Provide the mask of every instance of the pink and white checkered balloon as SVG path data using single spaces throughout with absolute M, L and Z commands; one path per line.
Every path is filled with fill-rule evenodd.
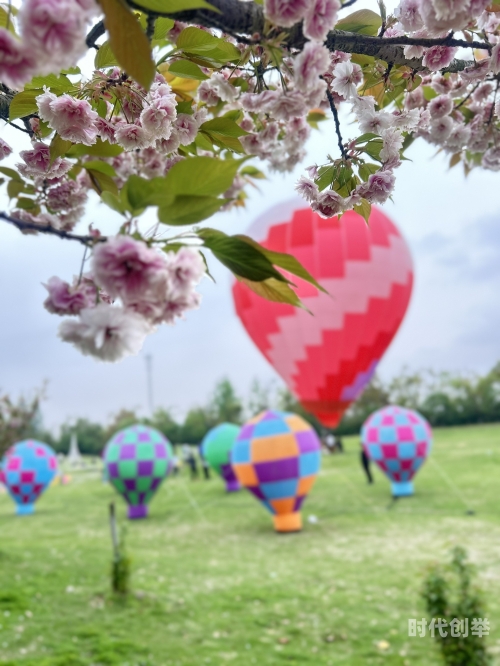
M 400 406 L 387 406 L 373 413 L 364 423 L 361 432 L 362 445 L 368 457 L 375 462 L 390 479 L 392 487 L 392 493 L 394 497 L 412 495 L 414 491 L 412 479 L 430 453 L 432 442 L 432 433 L 430 425 L 418 412 Z

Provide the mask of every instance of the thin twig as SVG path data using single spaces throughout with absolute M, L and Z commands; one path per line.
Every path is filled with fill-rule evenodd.
M 76 241 L 88 246 L 92 246 L 97 243 L 106 241 L 107 237 L 103 236 L 79 235 L 61 229 L 57 229 L 49 224 L 44 225 L 40 225 L 33 222 L 23 221 L 12 217 L 3 212 L 0 212 L 0 218 L 18 228 L 21 232 L 28 231 L 33 231 L 57 236 L 62 239 Z
M 347 161 L 349 157 L 343 143 L 342 135 L 341 134 L 340 123 L 337 110 L 335 104 L 333 96 L 330 90 L 327 87 L 327 96 L 335 123 L 335 127 L 338 140 L 338 145 L 343 159 Z

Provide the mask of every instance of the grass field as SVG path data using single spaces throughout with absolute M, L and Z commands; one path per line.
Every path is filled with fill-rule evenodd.
M 35 516 L 15 517 L 11 500 L 0 494 L 0 665 L 75 666 L 105 665 L 136 666 L 255 664 L 439 665 L 441 661 L 431 638 L 408 638 L 408 618 L 421 618 L 426 614 L 419 593 L 427 563 L 448 558 L 448 550 L 457 543 L 465 546 L 478 569 L 478 579 L 484 590 L 491 630 L 488 641 L 495 664 L 500 661 L 500 425 L 436 430 L 433 453 L 416 478 L 416 495 L 390 507 L 389 484 L 378 470 L 372 488 L 365 483 L 359 464 L 357 439 L 345 439 L 346 454 L 324 457 L 321 474 L 303 510 L 305 529 L 299 534 L 275 535 L 270 516 L 246 490 L 226 497 L 220 480 L 190 482 L 186 474 L 166 481 L 152 503 L 150 519 L 127 524 L 128 551 L 133 560 L 132 595 L 125 601 L 115 599 L 109 591 L 111 551 L 106 507 L 115 493 L 94 474 L 76 474 L 71 485 L 52 487 L 39 502 Z M 124 522 L 125 504 L 118 498 L 120 522 Z M 307 521 L 314 514 L 318 522 Z

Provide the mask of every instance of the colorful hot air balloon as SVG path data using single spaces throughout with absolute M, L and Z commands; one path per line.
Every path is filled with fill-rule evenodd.
M 123 495 L 128 505 L 128 519 L 145 518 L 149 512 L 147 505 L 167 474 L 173 459 L 172 449 L 168 440 L 156 429 L 142 425 L 134 425 L 117 432 L 107 444 L 104 453 L 104 460 L 110 482 L 119 493 Z
M 240 485 L 236 477 L 230 461 L 230 453 L 241 427 L 228 423 L 222 423 L 209 431 L 203 440 L 202 445 L 202 455 L 213 469 L 226 481 L 226 492 L 233 492 L 240 490 Z
M 361 431 L 362 444 L 366 454 L 372 460 L 385 472 L 391 482 L 393 496 L 398 497 L 412 495 L 414 491 L 413 487 L 412 478 L 430 453 L 432 441 L 432 433 L 429 423 L 416 411 L 396 406 L 387 406 L 373 413 L 365 422 Z
M 26 515 L 34 512 L 34 503 L 50 484 L 57 472 L 57 460 L 56 455 L 52 448 L 45 444 L 35 440 L 24 440 L 12 446 L 6 453 L 2 463 L 2 480 L 12 498 L 17 503 L 17 515 Z
M 274 516 L 275 531 L 282 532 L 299 531 L 302 526 L 300 507 L 313 485 L 319 470 L 321 461 L 320 442 L 313 428 L 300 417 L 294 414 L 276 411 L 264 411 L 246 423 L 240 431 L 232 450 L 231 459 L 235 473 L 240 483 L 254 494 Z
M 325 294 L 293 276 L 293 282 L 299 285 L 298 293 L 303 303 L 313 314 L 289 305 L 267 301 L 257 295 L 239 281 L 232 286 L 236 312 L 253 341 L 306 409 L 313 414 L 327 427 L 336 427 L 347 408 L 360 394 L 372 376 L 381 357 L 397 331 L 408 305 L 412 289 L 413 273 L 411 256 L 405 241 L 395 226 L 382 211 L 373 208 L 368 225 L 356 212 L 349 211 L 340 218 L 322 219 L 301 201 L 294 201 L 274 207 L 251 227 L 249 234 L 269 249 L 294 255 L 329 293 Z

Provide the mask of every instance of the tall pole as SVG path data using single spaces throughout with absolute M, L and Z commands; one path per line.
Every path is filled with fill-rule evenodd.
M 153 393 L 152 374 L 152 357 L 149 353 L 145 356 L 147 376 L 148 399 L 150 415 L 152 416 L 154 411 Z

